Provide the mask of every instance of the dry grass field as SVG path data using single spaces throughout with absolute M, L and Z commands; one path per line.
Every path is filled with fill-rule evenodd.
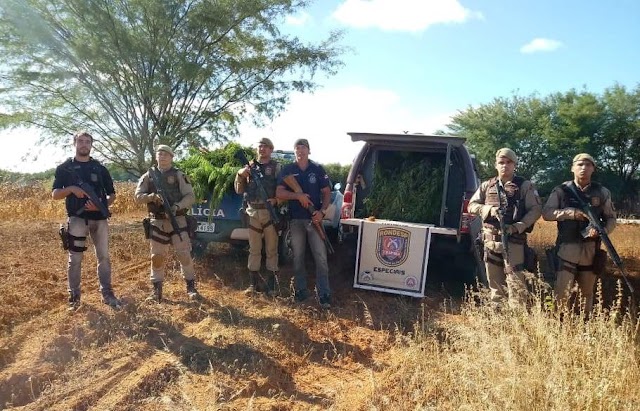
M 288 296 L 291 267 L 284 266 L 281 273 L 281 296 L 274 299 L 244 296 L 246 255 L 230 247 L 218 244 L 197 266 L 201 302 L 188 302 L 176 261 L 170 261 L 165 293 L 168 301 L 161 305 L 143 301 L 150 290 L 148 247 L 139 224 L 144 212 L 131 201 L 134 186 L 119 183 L 110 236 L 114 288 L 126 305 L 116 312 L 100 302 L 95 271 L 95 258 L 89 248 L 83 263 L 83 306 L 71 315 L 66 310 L 66 255 L 60 246 L 56 230 L 64 220 L 63 201 L 52 202 L 49 185 L 24 186 L 0 185 L 0 402 L 0 409 L 49 410 L 546 410 L 640 410 L 640 372 L 636 323 L 626 312 L 628 291 L 619 286 L 613 266 L 599 288 L 600 303 L 589 322 L 578 316 L 565 316 L 563 321 L 545 309 L 543 291 L 528 310 L 491 310 L 482 291 L 466 302 L 435 287 L 421 300 L 353 289 L 349 263 L 336 258 L 331 263 L 331 278 L 336 304 L 330 311 L 322 311 L 315 301 L 295 305 Z M 640 291 L 638 245 L 640 226 L 622 226 L 611 236 Z M 539 223 L 530 240 L 539 251 L 555 239 L 554 224 Z

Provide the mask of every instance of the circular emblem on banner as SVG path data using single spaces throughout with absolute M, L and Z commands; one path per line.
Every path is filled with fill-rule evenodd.
M 372 281 L 373 279 L 373 277 L 370 271 L 366 270 L 360 274 L 360 279 L 364 281 Z
M 173 185 L 175 182 L 175 177 L 171 175 L 167 177 L 167 183 L 171 185 Z
M 407 277 L 405 281 L 406 286 L 411 288 L 415 288 L 417 284 L 417 280 L 415 277 L 409 276 L 411 277 Z
M 395 267 L 404 263 L 408 257 L 409 253 L 409 245 L 411 234 L 411 232 L 407 230 L 399 228 L 379 228 L 377 235 L 376 256 L 379 261 L 386 266 Z
M 316 184 L 317 180 L 315 173 L 310 173 L 308 177 L 309 183 L 314 184 Z

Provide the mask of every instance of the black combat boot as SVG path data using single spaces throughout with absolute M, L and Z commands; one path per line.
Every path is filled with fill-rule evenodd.
M 68 305 L 68 309 L 69 311 L 73 311 L 77 310 L 80 306 L 80 294 L 70 291 L 69 294 Z
M 256 271 L 250 271 L 249 274 L 250 285 L 243 291 L 247 295 L 253 295 L 257 290 L 257 281 L 258 283 L 259 273 Z
M 266 282 L 266 294 L 270 297 L 274 297 L 278 295 L 277 278 L 277 271 L 272 271 L 269 275 Z
M 155 301 L 159 303 L 163 302 L 162 301 L 162 285 L 163 287 L 162 281 L 157 281 L 159 282 L 153 282 L 153 290 L 152 294 L 149 295 L 146 300 L 149 301 Z
M 103 302 L 111 307 L 115 309 L 117 309 L 121 308 L 121 303 L 115 296 L 113 291 L 111 290 L 106 290 L 108 291 L 103 291 Z
M 187 293 L 189 297 L 190 300 L 196 300 L 200 298 L 200 296 L 195 286 L 195 280 L 191 279 L 193 280 L 185 280 L 186 282 Z

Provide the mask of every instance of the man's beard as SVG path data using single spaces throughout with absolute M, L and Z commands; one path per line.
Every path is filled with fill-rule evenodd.
M 76 150 L 76 154 L 80 156 L 88 156 L 90 153 L 90 149 L 88 148 L 79 148 Z

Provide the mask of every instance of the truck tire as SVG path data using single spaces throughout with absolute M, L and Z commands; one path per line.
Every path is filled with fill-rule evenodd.
M 278 247 L 279 262 L 279 266 L 285 265 L 293 261 L 293 251 L 291 245 L 291 233 L 288 225 L 282 232 L 279 238 Z

